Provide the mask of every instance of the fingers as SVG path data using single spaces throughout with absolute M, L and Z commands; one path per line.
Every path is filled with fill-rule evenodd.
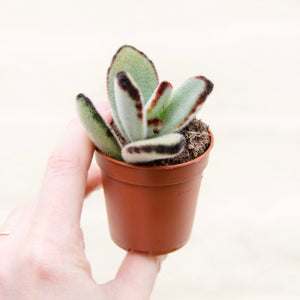
M 109 123 L 112 121 L 112 118 L 110 106 L 109 102 L 105 101 L 106 102 L 100 102 L 95 104 L 95 107 L 97 110 L 108 124 Z
M 69 235 L 75 232 L 69 228 L 73 228 L 78 231 L 83 201 L 84 197 L 100 186 L 102 181 L 99 167 L 95 166 L 90 167 L 94 149 L 93 145 L 88 137 L 79 120 L 73 120 L 66 129 L 64 136 L 59 144 L 52 153 L 48 163 L 39 197 L 32 203 L 23 205 L 14 210 L 1 227 L 2 231 L 11 230 L 15 232 L 23 232 L 25 228 L 36 228 L 36 231 L 42 234 L 56 234 L 65 228 Z M 111 122 L 110 107 L 108 103 L 103 102 L 95 105 L 103 117 L 107 122 Z
M 46 223 L 51 226 L 52 230 L 55 226 L 62 227 L 62 224 L 79 224 L 83 201 L 86 191 L 86 186 L 88 171 L 92 158 L 94 147 L 85 132 L 78 119 L 71 122 L 67 128 L 63 138 L 50 157 L 44 178 L 42 188 L 40 192 L 39 201 L 37 208 L 37 223 L 42 224 Z
M 9 215 L 5 221 L 0 227 L 0 232 L 12 232 L 15 234 L 14 235 L 20 231 L 24 231 L 28 226 L 29 222 L 33 217 L 35 212 L 36 204 L 37 200 L 35 198 L 34 200 L 26 202 L 17 207 L 11 211 Z
M 9 215 L 5 221 L 0 227 L 0 232 L 11 231 L 15 233 L 26 228 L 34 216 L 37 204 L 37 198 L 32 200 L 24 203 L 12 210 Z M 88 172 L 88 176 L 85 194 L 85 197 L 98 188 L 100 188 L 102 181 L 101 173 L 99 167 L 96 165 L 91 165 L 91 166 Z
M 66 223 L 79 225 L 83 200 L 85 196 L 100 185 L 101 181 L 99 172 L 97 176 L 95 168 L 90 170 L 88 183 L 87 185 L 88 172 L 93 155 L 94 147 L 87 135 L 79 120 L 76 119 L 71 122 L 67 128 L 64 136 L 59 144 L 53 152 L 49 160 L 40 195 L 40 200 L 38 204 L 37 215 L 37 220 L 42 223 L 46 222 L 53 228 L 55 225 L 59 227 Z M 111 121 L 110 107 L 108 102 L 100 102 L 95 106 L 108 123 Z
M 98 166 L 99 165 L 91 165 L 91 166 L 88 172 L 88 176 L 87 183 L 86 187 L 85 196 L 87 196 L 92 192 L 101 186 L 102 182 L 101 172 Z
M 106 285 L 107 293 L 113 293 L 114 295 L 119 294 L 115 299 L 119 299 L 118 296 L 122 299 L 143 300 L 148 300 L 150 296 L 158 273 L 160 269 L 161 263 L 166 256 L 152 256 L 135 252 L 129 252 L 126 256 L 117 274 L 116 279 L 110 282 Z

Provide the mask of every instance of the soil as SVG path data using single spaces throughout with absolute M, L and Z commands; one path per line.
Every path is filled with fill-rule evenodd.
M 210 145 L 211 139 L 210 135 L 208 131 L 208 127 L 205 123 L 198 119 L 194 119 L 188 126 L 183 129 L 180 133 L 184 135 L 186 139 L 186 146 L 184 150 L 178 155 L 170 159 L 165 159 L 153 161 L 143 165 L 150 166 L 162 166 L 178 164 L 190 161 L 198 157 L 206 151 Z M 122 137 L 121 143 L 125 145 L 127 143 L 119 133 L 115 125 L 111 124 L 112 128 L 120 140 Z

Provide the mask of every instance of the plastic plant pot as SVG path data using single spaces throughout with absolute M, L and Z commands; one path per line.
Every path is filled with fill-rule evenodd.
M 180 248 L 187 243 L 191 233 L 200 187 L 203 172 L 208 162 L 210 152 L 213 146 L 214 139 L 210 130 L 211 140 L 210 146 L 201 156 L 191 161 L 180 164 L 165 166 L 146 166 L 129 164 L 111 158 L 99 151 L 96 152 L 96 160 L 101 169 L 110 232 L 112 240 L 119 246 L 128 251 L 138 251 L 154 255 L 159 255 L 172 252 Z

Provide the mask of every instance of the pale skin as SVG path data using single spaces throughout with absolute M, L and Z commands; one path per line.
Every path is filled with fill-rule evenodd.
M 115 279 L 104 284 L 97 284 L 92 277 L 90 265 L 85 255 L 83 234 L 80 225 L 80 220 L 84 198 L 101 185 L 101 177 L 98 166 L 91 165 L 94 148 L 78 119 L 71 121 L 61 141 L 50 156 L 40 192 L 36 198 L 14 209 L 0 228 L 0 299 L 26 300 L 41 299 L 46 300 L 65 299 L 80 300 L 85 299 L 140 300 L 149 299 L 163 258 L 162 256 L 153 256 L 132 252 L 127 254 L 116 275 Z M 97 107 L 107 120 L 111 117 L 106 103 L 102 103 Z

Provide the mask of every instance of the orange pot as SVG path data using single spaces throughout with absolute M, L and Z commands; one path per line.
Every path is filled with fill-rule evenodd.
M 194 160 L 180 164 L 160 167 L 135 165 L 118 161 L 105 155 L 101 151 L 96 152 L 96 160 L 101 169 L 103 180 L 103 186 L 106 203 L 110 232 L 113 241 L 122 248 L 128 251 L 132 250 L 139 251 L 155 255 L 165 254 L 176 250 L 183 246 L 188 241 L 192 228 L 203 170 L 207 165 L 210 151 L 213 146 L 213 136 L 210 131 L 211 143 L 206 152 Z

